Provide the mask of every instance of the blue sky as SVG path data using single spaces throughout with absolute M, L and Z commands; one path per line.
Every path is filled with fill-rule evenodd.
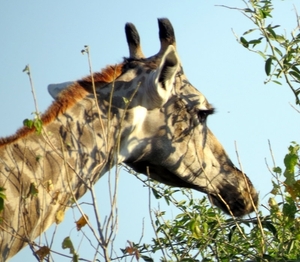
M 177 41 L 177 49 L 187 76 L 192 84 L 201 91 L 216 108 L 216 114 L 210 117 L 208 124 L 211 130 L 221 142 L 235 164 L 238 165 L 234 144 L 236 140 L 244 170 L 249 176 L 260 193 L 261 203 L 266 203 L 269 198 L 265 196 L 271 190 L 271 175 L 266 167 L 265 158 L 271 166 L 271 158 L 267 140 L 271 141 L 274 156 L 278 165 L 282 165 L 282 160 L 291 141 L 299 141 L 299 115 L 288 103 L 294 103 L 294 99 L 286 85 L 264 84 L 265 76 L 263 59 L 259 56 L 249 52 L 238 44 L 231 30 L 239 35 L 253 27 L 250 21 L 237 11 L 215 6 L 226 3 L 222 0 L 202 1 L 124 1 L 17 1 L 3 1 L 0 10 L 0 30 L 1 34 L 0 47 L 0 109 L 1 137 L 11 134 L 22 125 L 23 119 L 32 117 L 31 112 L 35 111 L 28 78 L 22 71 L 26 65 L 30 65 L 40 111 L 44 111 L 50 104 L 52 100 L 47 91 L 47 84 L 75 80 L 88 74 L 87 57 L 81 54 L 84 45 L 90 45 L 93 70 L 97 71 L 109 64 L 114 64 L 122 61 L 122 57 L 129 55 L 124 32 L 125 22 L 133 22 L 140 33 L 144 55 L 150 56 L 158 52 L 159 46 L 157 18 L 166 17 L 170 19 L 174 27 Z M 117 248 L 124 248 L 127 240 L 139 241 L 143 218 L 145 218 L 145 228 L 149 222 L 147 190 L 143 188 L 142 184 L 129 174 L 122 171 L 119 184 L 119 224 Z M 273 23 L 282 25 L 282 33 L 286 29 L 287 35 L 296 25 L 294 5 L 300 10 L 299 1 L 276 1 Z M 59 229 L 58 250 L 63 237 L 69 235 L 80 240 L 81 236 L 74 230 L 72 214 L 70 211 L 66 223 Z M 108 201 L 102 196 L 106 193 L 107 183 L 106 176 L 95 186 L 98 194 L 100 211 L 105 216 Z M 31 251 L 26 248 L 10 261 L 32 261 Z M 231 0 L 230 5 L 236 7 L 245 7 L 242 0 Z M 146 229 L 145 238 L 150 239 L 152 232 Z M 79 253 L 84 254 L 86 248 L 80 248 Z M 195 197 L 202 197 L 201 193 L 195 192 Z

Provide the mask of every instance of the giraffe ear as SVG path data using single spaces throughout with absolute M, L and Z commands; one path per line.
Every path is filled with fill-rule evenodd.
M 57 99 L 58 96 L 60 92 L 68 87 L 74 83 L 75 82 L 63 82 L 65 83 L 56 84 L 52 84 L 48 85 L 48 91 L 50 95 L 51 95 L 53 99 Z
M 180 61 L 177 53 L 174 46 L 173 45 L 169 45 L 169 46 L 166 50 L 162 56 L 160 64 L 156 71 L 154 78 L 154 85 L 156 89 L 157 93 L 164 104 L 168 99 L 171 93 L 175 80 L 176 74 L 178 70 L 180 63 Z

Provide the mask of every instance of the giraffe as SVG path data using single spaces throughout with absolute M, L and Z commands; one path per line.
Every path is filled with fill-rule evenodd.
M 258 203 L 258 194 L 247 176 L 234 166 L 224 149 L 207 126 L 206 121 L 208 116 L 214 113 L 214 109 L 204 96 L 190 83 L 184 73 L 177 51 L 174 30 L 169 20 L 161 17 L 158 21 L 161 47 L 158 53 L 146 59 L 142 51 L 138 32 L 133 24 L 127 22 L 125 29 L 129 50 L 129 57 L 119 64 L 107 67 L 99 72 L 76 81 L 53 85 L 49 85 L 48 90 L 55 100 L 41 117 L 43 127 L 42 134 L 37 134 L 35 128 L 23 127 L 11 136 L 0 139 L 0 187 L 4 188 L 6 196 L 0 224 L 0 239 L 1 261 L 6 261 L 50 227 L 56 221 L 58 212 L 65 212 L 70 204 L 71 199 L 78 199 L 83 196 L 89 186 L 94 184 L 113 166 L 122 162 L 138 172 L 149 176 L 159 182 L 172 186 L 190 188 L 206 193 L 212 204 L 222 209 L 225 213 L 236 216 L 242 216 L 254 211 Z

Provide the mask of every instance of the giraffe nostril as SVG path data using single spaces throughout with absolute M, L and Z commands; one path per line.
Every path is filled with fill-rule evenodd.
M 208 194 L 209 199 L 212 204 L 218 207 L 226 213 L 230 215 L 232 214 L 238 217 L 243 216 L 250 213 L 254 211 L 258 204 L 258 195 L 254 189 L 252 192 L 244 191 L 243 193 L 239 192 L 236 188 L 228 184 L 225 189 L 224 187 L 220 193 L 221 194 Z

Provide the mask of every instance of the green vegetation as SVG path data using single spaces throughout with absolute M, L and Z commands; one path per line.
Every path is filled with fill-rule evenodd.
M 151 188 L 156 198 L 162 198 L 180 213 L 172 220 L 167 219 L 164 211 L 154 212 L 154 225 L 156 236 L 151 243 L 143 244 L 132 244 L 141 256 L 146 261 L 153 261 L 151 255 L 160 251 L 162 255 L 161 261 L 187 261 L 191 262 L 202 261 L 300 261 L 300 219 L 299 215 L 300 199 L 300 183 L 299 154 L 300 146 L 293 142 L 289 148 L 284 160 L 284 167 L 275 167 L 271 170 L 273 177 L 273 187 L 269 199 L 269 206 L 265 206 L 257 217 L 247 218 L 234 218 L 225 216 L 217 209 L 211 206 L 206 199 L 195 199 L 191 190 L 176 190 L 151 181 Z M 129 254 L 128 249 L 124 249 L 124 254 Z M 178 201 L 183 195 L 185 200 Z
M 295 28 L 289 32 L 284 30 L 272 20 L 272 13 L 273 9 L 272 0 L 258 1 L 252 0 L 247 4 L 246 8 L 238 9 L 244 15 L 251 20 L 255 27 L 244 32 L 242 37 L 237 37 L 242 46 L 246 48 L 250 51 L 259 54 L 265 61 L 265 72 L 268 77 L 265 83 L 272 82 L 282 85 L 282 81 L 288 86 L 294 95 L 296 104 L 300 106 L 300 101 L 299 97 L 300 93 L 300 89 L 298 85 L 300 82 L 300 68 L 299 70 L 300 59 L 299 55 L 300 51 L 300 45 L 299 19 L 296 9 L 295 11 L 296 23 Z
M 1 212 L 4 208 L 4 201 L 6 198 L 5 192 L 5 188 L 1 187 L 0 188 L 0 214 Z

